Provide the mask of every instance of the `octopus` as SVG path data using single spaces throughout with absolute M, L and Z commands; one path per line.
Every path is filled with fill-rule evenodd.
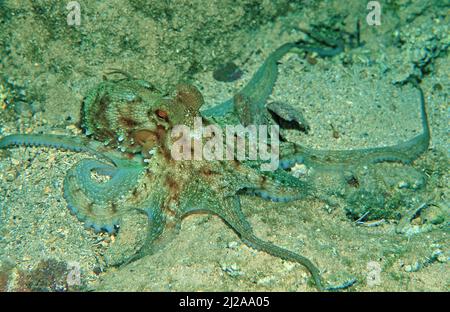
M 308 126 L 294 108 L 266 103 L 276 80 L 278 61 L 287 53 L 293 50 L 308 50 L 309 46 L 302 42 L 283 44 L 268 57 L 247 85 L 232 98 L 220 104 L 206 108 L 202 95 L 197 88 L 189 84 L 179 84 L 172 96 L 165 96 L 150 83 L 116 71 L 122 78 L 113 80 L 104 80 L 85 97 L 82 107 L 82 118 L 81 123 L 85 136 L 70 136 L 47 134 L 15 134 L 0 138 L 0 148 L 11 148 L 17 146 L 44 146 L 90 154 L 96 157 L 80 160 L 66 173 L 63 185 L 63 195 L 72 214 L 87 227 L 96 232 L 116 233 L 120 239 L 121 232 L 128 231 L 126 220 L 127 216 L 145 217 L 147 231 L 141 247 L 121 261 L 127 263 L 151 254 L 179 229 L 183 218 L 194 213 L 209 213 L 220 217 L 248 246 L 285 260 L 300 263 L 309 271 L 318 290 L 335 290 L 349 287 L 355 283 L 355 278 L 334 286 L 323 283 L 319 270 L 312 261 L 296 252 L 283 248 L 256 236 L 250 224 L 241 209 L 240 198 L 247 195 L 254 195 L 273 202 L 287 202 L 316 196 L 308 182 L 294 176 L 287 170 L 299 164 L 320 167 L 331 167 L 390 161 L 411 163 L 428 148 L 430 134 L 423 93 L 416 82 L 422 118 L 423 132 L 409 140 L 394 146 L 378 147 L 355 150 L 317 150 L 305 147 L 296 142 L 281 141 L 279 167 L 273 171 L 263 171 L 258 168 L 262 161 L 212 160 L 201 159 L 175 160 L 172 153 L 173 144 L 181 138 L 172 133 L 177 124 L 193 127 L 195 118 L 200 118 L 205 125 L 235 125 L 264 124 L 281 125 L 280 135 L 283 136 L 283 124 L 304 131 Z M 184 151 L 192 156 L 194 144 L 202 142 L 205 138 L 192 136 L 187 139 L 192 144 L 190 150 Z M 314 49 L 320 56 L 331 57 L 336 46 L 329 49 Z M 111 259 L 109 265 L 120 265 Z

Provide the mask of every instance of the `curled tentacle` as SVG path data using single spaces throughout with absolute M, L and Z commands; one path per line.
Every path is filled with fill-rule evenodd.
M 114 226 L 118 224 L 121 214 L 129 210 L 128 198 L 136 187 L 138 180 L 145 168 L 140 166 L 117 167 L 92 159 L 86 159 L 81 161 L 72 167 L 67 174 L 64 181 L 64 196 L 72 213 L 88 227 L 92 228 L 97 232 L 102 230 L 112 233 L 114 230 Z M 96 181 L 92 175 L 97 174 L 99 179 L 106 179 L 106 181 Z

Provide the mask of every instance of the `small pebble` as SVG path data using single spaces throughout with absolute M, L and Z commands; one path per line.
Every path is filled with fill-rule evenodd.
M 14 105 L 14 109 L 17 114 L 21 116 L 32 116 L 32 109 L 30 104 L 26 102 L 21 101 L 17 101 Z
M 412 186 L 413 189 L 416 190 L 421 189 L 425 184 L 425 180 L 423 179 L 419 179 L 415 181 L 414 182 Z
M 41 103 L 34 101 L 30 104 L 30 107 L 33 115 L 39 112 L 43 111 L 43 105 Z
M 16 173 L 14 172 L 10 172 L 6 174 L 5 178 L 7 182 L 12 182 L 14 181 L 16 177 Z
M 231 263 L 233 264 L 223 264 L 221 265 L 221 269 L 230 276 L 232 277 L 236 277 L 242 275 L 243 275 L 236 263 Z
M 404 270 L 407 272 L 416 272 L 420 269 L 420 265 L 419 262 L 416 262 L 412 265 L 406 265 Z
M 232 241 L 227 244 L 227 248 L 234 249 L 238 247 L 238 242 L 234 241 Z
M 444 263 L 448 261 L 448 258 L 443 254 L 441 254 L 437 257 L 437 261 L 441 263 Z
M 308 170 L 306 166 L 307 165 L 301 164 L 296 163 L 291 169 L 291 172 L 293 176 L 298 178 L 307 174 Z
M 256 283 L 259 285 L 266 286 L 268 286 L 266 287 L 272 286 L 275 281 L 275 277 L 273 276 L 267 276 L 260 279 L 258 279 Z
M 408 183 L 404 181 L 400 181 L 398 184 L 398 188 L 401 189 L 405 189 L 409 187 L 409 184 Z
M 213 78 L 218 81 L 225 82 L 232 82 L 239 79 L 242 75 L 243 73 L 241 69 L 235 64 L 233 62 L 229 62 L 225 64 L 218 67 L 213 73 Z
M 284 262 L 283 264 L 284 268 L 288 271 L 292 271 L 295 267 L 295 263 L 289 262 Z

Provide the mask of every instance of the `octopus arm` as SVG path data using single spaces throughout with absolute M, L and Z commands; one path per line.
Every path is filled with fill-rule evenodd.
M 304 163 L 308 166 L 319 168 L 326 168 L 339 167 L 345 165 L 353 165 L 365 163 L 396 162 L 407 164 L 412 162 L 428 149 L 430 141 L 430 130 L 424 95 L 422 90 L 415 82 L 414 84 L 418 91 L 422 129 L 422 133 L 408 140 L 395 145 L 351 150 L 320 150 L 308 148 L 295 143 L 283 150 L 280 159 L 283 168 L 292 167 L 297 162 Z
M 93 159 L 83 159 L 72 167 L 67 174 L 64 181 L 64 196 L 72 213 L 89 228 L 93 228 L 96 231 L 106 231 L 110 233 L 114 232 L 114 227 L 118 224 L 122 214 L 131 209 L 127 203 L 136 185 L 138 180 L 144 169 L 143 167 L 118 167 Z
M 249 83 L 238 93 L 244 97 L 249 99 L 249 102 L 252 107 L 251 111 L 263 110 L 266 101 L 272 92 L 273 87 L 276 81 L 278 74 L 278 62 L 284 55 L 297 46 L 295 43 L 286 43 L 273 52 L 269 56 L 253 76 Z M 227 114 L 234 112 L 235 108 L 235 101 L 236 97 L 233 98 L 226 101 L 211 108 L 201 111 L 202 116 L 206 118 L 220 118 Z
M 106 156 L 106 154 L 101 151 L 103 147 L 101 143 L 81 137 L 51 134 L 14 134 L 12 135 L 8 135 L 0 139 L 0 149 L 5 149 L 18 146 L 37 147 L 49 147 L 62 150 L 66 150 L 76 152 L 86 152 L 94 155 L 100 158 L 110 161 L 115 161 L 111 158 Z
M 324 287 L 319 270 L 309 259 L 299 254 L 271 243 L 260 238 L 255 235 L 250 224 L 247 220 L 242 212 L 239 196 L 220 197 L 219 195 L 212 198 L 210 194 L 199 198 L 197 201 L 191 203 L 187 209 L 185 209 L 185 214 L 200 212 L 208 212 L 216 215 L 225 221 L 225 223 L 233 229 L 243 242 L 252 248 L 265 252 L 273 256 L 289 261 L 295 262 L 304 266 L 310 273 L 316 285 L 319 290 L 335 290 L 349 287 L 354 284 L 356 280 L 347 281 L 341 285 Z

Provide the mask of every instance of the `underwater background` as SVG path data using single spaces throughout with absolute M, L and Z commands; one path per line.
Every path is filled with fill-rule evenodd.
M 308 39 L 305 29 L 332 39 L 341 34 L 354 33 L 359 20 L 362 44 L 331 57 L 322 58 L 315 53 L 289 53 L 279 61 L 277 81 L 269 101 L 296 107 L 309 127 L 309 131 L 293 135 L 292 139 L 310 147 L 324 150 L 365 148 L 398 144 L 421 133 L 420 101 L 413 87 L 405 83 L 413 76 L 424 92 L 431 132 L 429 149 L 410 165 L 382 163 L 322 172 L 291 172 L 303 176 L 314 186 L 315 197 L 284 203 L 266 201 L 257 197 L 241 196 L 242 210 L 258 236 L 310 258 L 321 270 L 321 275 L 332 284 L 355 276 L 358 281 L 350 291 L 447 291 L 449 287 L 449 218 L 448 141 L 449 107 L 448 102 L 450 61 L 448 57 L 450 5 L 448 1 L 381 1 L 380 25 L 369 25 L 367 1 L 214 1 L 191 0 L 163 1 L 80 1 L 80 25 L 68 23 L 68 1 L 0 0 L 0 137 L 16 133 L 47 133 L 83 136 L 80 126 L 81 103 L 90 90 L 102 81 L 108 70 L 117 69 L 150 82 L 163 94 L 170 94 L 179 82 L 191 83 L 200 90 L 208 107 L 230 98 L 245 85 L 268 56 L 282 44 Z M 136 249 L 138 233 L 146 230 L 144 225 L 136 224 L 135 232 L 117 242 L 116 236 L 89 230 L 71 214 L 63 197 L 62 182 L 69 169 L 87 155 L 40 147 L 21 147 L 0 151 L 0 291 L 60 291 L 83 290 L 132 291 L 316 291 L 308 270 L 299 264 L 282 260 L 248 247 L 220 218 L 210 215 L 193 215 L 184 219 L 179 234 L 163 249 L 123 266 L 106 266 L 103 256 L 112 245 L 119 253 Z

